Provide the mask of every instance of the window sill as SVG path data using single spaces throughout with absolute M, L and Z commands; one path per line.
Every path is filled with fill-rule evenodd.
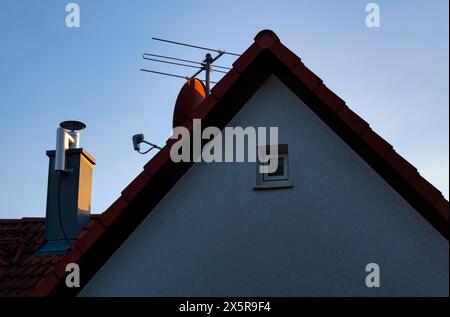
M 288 188 L 292 188 L 293 186 L 291 182 L 289 181 L 270 181 L 259 184 L 258 184 L 252 188 L 255 190 L 260 190 L 275 189 Z

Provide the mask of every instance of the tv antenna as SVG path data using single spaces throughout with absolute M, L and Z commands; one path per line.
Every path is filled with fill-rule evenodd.
M 207 95 L 210 95 L 211 84 L 215 84 L 217 82 L 211 81 L 211 73 L 214 72 L 227 74 L 226 70 L 230 70 L 230 67 L 221 66 L 212 64 L 224 55 L 241 56 L 238 54 L 222 50 L 209 48 L 201 46 L 179 42 L 153 37 L 152 40 L 198 49 L 208 51 L 205 56 L 204 60 L 200 62 L 163 55 L 147 53 L 142 54 L 143 59 L 161 63 L 197 69 L 197 70 L 192 76 L 184 76 L 160 71 L 145 69 L 140 69 L 142 71 L 178 78 L 182 78 L 188 80 L 192 79 L 199 75 L 201 72 L 205 71 L 205 79 L 200 81 L 205 82 L 205 90 Z M 214 53 L 218 54 L 213 57 L 211 53 Z

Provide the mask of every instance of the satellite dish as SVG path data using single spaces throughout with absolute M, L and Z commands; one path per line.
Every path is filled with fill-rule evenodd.
M 206 96 L 206 92 L 204 84 L 199 79 L 195 78 L 189 80 L 184 84 L 179 93 L 176 102 L 174 110 L 173 121 L 173 127 L 181 126 L 186 120 L 190 119 L 196 107 L 204 100 Z

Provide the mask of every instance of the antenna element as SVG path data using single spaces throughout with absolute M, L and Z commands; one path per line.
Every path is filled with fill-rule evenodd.
M 201 46 L 179 42 L 154 37 L 151 39 L 158 41 L 204 50 L 219 53 L 214 57 L 209 53 L 205 54 L 205 59 L 201 62 L 197 62 L 185 59 L 161 55 L 146 53 L 143 54 L 142 58 L 151 61 L 179 66 L 194 68 L 199 69 L 191 76 L 185 76 L 152 70 L 144 69 L 140 69 L 143 71 L 178 78 L 182 78 L 188 80 L 193 79 L 203 71 L 205 71 L 205 80 L 201 81 L 205 83 L 206 96 L 210 94 L 211 84 L 215 84 L 216 82 L 211 81 L 211 72 L 226 73 L 226 72 L 215 68 L 229 70 L 232 68 L 212 64 L 223 55 L 241 56 L 238 54 L 217 49 L 213 49 Z M 200 66 L 191 65 L 178 62 L 192 63 Z M 157 57 L 160 59 L 150 58 L 152 57 Z

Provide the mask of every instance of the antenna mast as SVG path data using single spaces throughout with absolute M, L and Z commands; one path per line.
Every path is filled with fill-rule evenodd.
M 210 90 L 211 72 L 211 65 L 213 61 L 211 54 L 207 53 L 205 57 L 204 63 L 205 73 L 205 78 L 206 86 L 205 84 L 206 90 L 205 88 L 207 96 L 208 95 L 210 94 Z
M 205 59 L 201 63 L 184 59 L 177 58 L 161 55 L 152 54 L 146 53 L 142 55 L 144 59 L 162 63 L 194 68 L 198 68 L 197 72 L 191 76 L 184 76 L 162 72 L 153 70 L 141 69 L 143 71 L 180 78 L 192 79 L 199 75 L 203 71 L 205 71 L 205 80 L 201 80 L 205 83 L 205 90 L 207 95 L 211 94 L 210 93 L 211 87 L 211 83 L 216 83 L 211 80 L 211 73 L 214 72 L 223 73 L 227 73 L 216 68 L 228 70 L 232 68 L 221 66 L 213 65 L 214 62 L 222 56 L 225 55 L 241 56 L 238 54 L 221 50 L 213 49 L 201 46 L 172 41 L 164 39 L 158 38 L 153 37 L 152 39 L 158 41 L 184 46 L 190 47 L 194 48 L 218 53 L 214 58 L 209 52 L 205 55 Z M 180 61 L 195 64 L 201 66 L 196 66 L 188 64 L 183 64 L 172 61 Z M 156 57 L 165 59 L 165 60 L 150 58 L 148 57 Z

